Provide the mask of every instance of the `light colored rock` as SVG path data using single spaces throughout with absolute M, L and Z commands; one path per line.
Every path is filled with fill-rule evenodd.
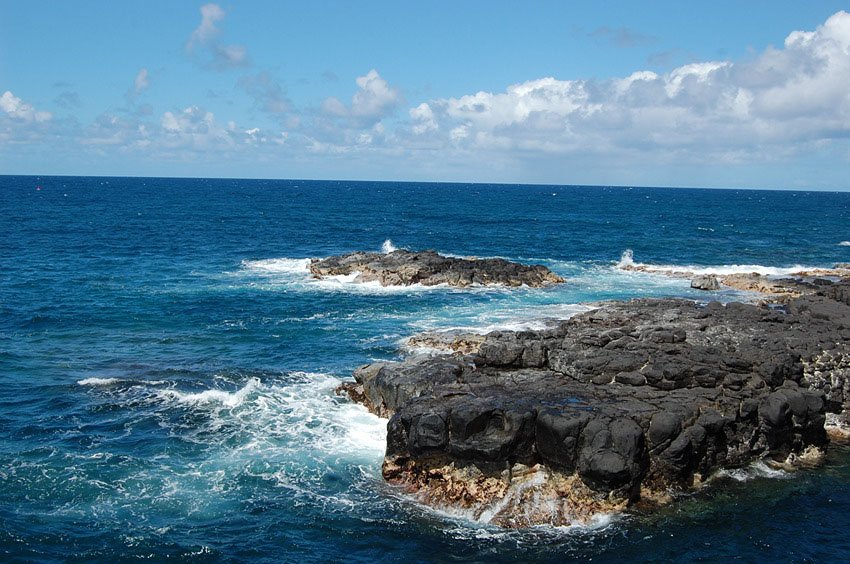
M 720 290 L 720 284 L 716 275 L 710 274 L 712 275 L 702 275 L 694 277 L 691 281 L 691 288 L 709 291 Z

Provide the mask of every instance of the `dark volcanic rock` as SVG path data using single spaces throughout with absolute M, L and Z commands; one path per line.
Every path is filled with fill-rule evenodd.
M 473 259 L 442 256 L 433 251 L 414 252 L 403 250 L 397 250 L 387 254 L 359 252 L 313 260 L 309 267 L 312 274 L 318 278 L 332 276 L 357 274 L 355 281 L 360 282 L 378 281 L 382 286 L 401 286 L 419 284 L 428 286 L 443 284 L 464 288 L 472 284 L 539 287 L 565 281 L 542 265 L 525 265 L 501 259 Z
M 794 299 L 782 311 L 765 305 L 711 303 L 704 306 L 686 300 L 637 300 L 606 305 L 544 331 L 496 332 L 487 335 L 474 354 L 372 364 L 354 373 L 365 404 L 375 412 L 390 417 L 384 476 L 426 493 L 431 502 L 467 506 L 507 495 L 520 468 L 548 472 L 545 483 L 556 500 L 575 495 L 568 492 L 587 491 L 582 499 L 635 501 L 646 493 L 688 488 L 720 468 L 739 467 L 760 459 L 781 462 L 826 445 L 825 412 L 841 410 L 850 400 L 850 309 L 844 301 L 844 290 L 828 287 L 821 292 Z M 568 489 L 551 476 L 572 482 Z M 547 521 L 570 521 L 563 516 Z

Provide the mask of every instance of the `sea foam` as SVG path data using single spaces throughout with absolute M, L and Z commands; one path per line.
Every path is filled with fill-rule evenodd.
M 632 250 L 628 249 L 622 253 L 620 260 L 616 264 L 617 269 L 637 269 L 642 272 L 653 274 L 680 273 L 688 273 L 694 275 L 723 275 L 755 273 L 767 276 L 785 276 L 800 272 L 814 270 L 822 267 L 800 264 L 784 267 L 779 267 L 754 264 L 729 264 L 709 266 L 694 265 L 655 264 L 635 262 Z
M 381 249 L 382 253 L 389 254 L 399 249 L 394 244 L 390 239 L 386 239 L 383 243 Z
M 246 260 L 242 261 L 242 267 L 246 270 L 262 274 L 303 274 L 309 272 L 310 258 L 272 258 L 274 259 L 250 260 Z
M 198 404 L 216 403 L 228 407 L 236 407 L 243 404 L 247 397 L 260 386 L 260 381 L 256 378 L 252 378 L 241 388 L 233 392 L 229 392 L 222 390 L 212 389 L 201 392 L 193 393 L 182 392 L 175 390 L 164 390 L 160 392 L 161 397 L 172 398 L 182 403 L 200 405 Z
M 717 473 L 717 477 L 727 477 L 739 482 L 744 482 L 759 478 L 782 479 L 789 478 L 790 474 L 783 470 L 771 467 L 763 461 L 757 461 L 744 468 L 730 469 L 722 470 Z
M 83 386 L 108 386 L 116 384 L 122 381 L 118 378 L 105 378 L 91 377 L 83 379 L 77 381 L 77 384 Z

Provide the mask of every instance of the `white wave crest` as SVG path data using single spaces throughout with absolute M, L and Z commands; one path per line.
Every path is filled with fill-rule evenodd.
M 395 246 L 390 239 L 386 239 L 383 243 L 381 249 L 382 253 L 389 254 L 399 249 Z
M 118 461 L 118 473 L 126 468 L 127 474 L 116 479 L 117 485 L 97 501 L 107 509 L 114 506 L 130 507 L 160 502 L 179 508 L 181 514 L 218 515 L 265 488 L 285 488 L 298 504 L 309 504 L 331 513 L 349 514 L 355 506 L 366 516 L 384 501 L 375 497 L 384 450 L 387 421 L 334 393 L 341 380 L 328 374 L 292 373 L 278 376 L 246 377 L 217 376 L 204 388 L 206 378 L 194 382 L 196 388 L 187 390 L 183 382 L 165 382 L 166 389 L 143 380 L 120 379 L 123 385 L 101 391 L 100 404 L 112 407 L 109 417 L 118 416 L 129 434 L 136 425 L 157 424 L 172 438 L 198 449 L 199 458 L 157 454 L 155 467 L 137 470 L 135 464 Z M 88 452 L 72 468 L 101 466 L 110 455 L 109 451 L 93 459 Z M 123 479 L 145 487 L 123 488 Z
M 171 398 L 181 403 L 198 405 L 202 404 L 215 403 L 231 408 L 239 406 L 260 386 L 260 381 L 256 378 L 252 378 L 240 389 L 233 392 L 228 392 L 221 390 L 213 389 L 195 393 L 187 393 L 174 390 L 164 390 L 160 392 L 160 396 Z
M 241 448 L 253 451 L 262 445 L 272 445 L 287 452 L 296 451 L 300 456 L 309 451 L 332 453 L 366 453 L 369 457 L 380 456 L 385 448 L 385 429 L 387 421 L 371 414 L 362 406 L 342 400 L 334 391 L 341 380 L 326 374 L 293 373 L 296 382 L 266 384 L 256 377 L 249 378 L 240 389 L 232 391 L 210 389 L 198 392 L 188 392 L 175 389 L 156 390 L 151 397 L 155 404 L 170 409 L 177 407 L 204 410 L 211 418 L 206 429 L 195 429 L 200 433 L 227 428 L 233 435 L 249 439 Z M 227 435 L 218 432 L 215 441 L 227 441 Z
M 106 378 L 90 377 L 92 378 L 87 378 L 77 381 L 77 384 L 83 386 L 108 386 L 116 384 L 122 381 L 118 378 Z
M 755 264 L 728 264 L 712 266 L 655 264 L 635 262 L 632 250 L 628 249 L 622 253 L 620 261 L 616 265 L 617 269 L 636 270 L 652 274 L 723 275 L 756 273 L 767 276 L 786 276 L 801 272 L 814 270 L 825 267 L 798 264 L 784 267 L 778 267 Z
M 357 280 L 359 273 L 355 272 L 348 275 L 329 276 L 322 279 L 314 279 L 309 282 L 310 286 L 325 291 L 359 294 L 407 294 L 423 292 L 446 291 L 452 288 L 447 284 L 433 285 L 429 286 L 418 284 L 393 286 L 382 286 L 379 281 L 362 282 Z
M 624 250 L 618 263 L 617 262 L 617 267 L 620 268 L 630 267 L 635 265 L 633 251 L 629 249 Z
M 439 511 L 430 511 L 443 519 L 455 522 L 455 526 L 446 531 L 453 538 L 460 541 L 481 540 L 492 542 L 543 542 L 560 541 L 567 537 L 571 537 L 600 534 L 624 520 L 622 515 L 609 513 L 601 513 L 593 515 L 586 523 L 575 523 L 562 526 L 543 524 L 523 529 L 506 528 L 493 525 L 475 522 L 453 514 Z
M 258 260 L 243 260 L 241 272 L 234 274 L 254 286 L 259 285 L 274 289 L 290 287 L 296 290 L 331 292 L 340 292 L 360 294 L 406 294 L 420 292 L 443 291 L 453 289 L 447 284 L 428 286 L 417 284 L 405 286 L 382 286 L 379 281 L 362 282 L 357 279 L 360 273 L 356 272 L 346 275 L 329 276 L 319 279 L 311 276 L 309 268 L 311 258 L 277 258 Z M 488 290 L 493 287 L 473 287 L 466 290 Z
M 304 274 L 309 272 L 310 258 L 276 258 L 274 259 L 250 260 L 242 260 L 242 267 L 246 270 L 262 274 Z
M 753 479 L 760 478 L 782 479 L 790 477 L 789 473 L 783 470 L 772 467 L 762 461 L 757 461 L 745 468 L 722 470 L 717 473 L 718 477 L 727 477 L 739 482 L 745 482 Z

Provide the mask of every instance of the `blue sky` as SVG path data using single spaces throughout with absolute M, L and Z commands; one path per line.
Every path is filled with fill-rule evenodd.
M 627 185 L 850 189 L 850 18 L 840 2 L 526 2 L 266 2 L 0 1 L 0 174 L 45 174 L 310 178 Z

